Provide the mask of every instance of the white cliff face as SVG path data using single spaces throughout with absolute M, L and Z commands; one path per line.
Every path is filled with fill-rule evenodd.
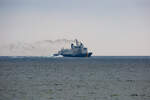
M 13 43 L 5 45 L 1 45 L 0 48 L 0 56 L 51 56 L 53 54 L 58 52 L 58 50 L 60 50 L 62 48 L 70 48 L 70 44 L 75 41 L 71 40 L 63 39 L 59 39 L 54 41 L 50 40 L 39 41 L 32 43 L 27 43 L 21 42 Z

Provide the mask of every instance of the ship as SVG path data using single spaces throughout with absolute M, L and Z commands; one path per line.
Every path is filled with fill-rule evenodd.
M 88 49 L 85 47 L 84 47 L 83 43 L 79 42 L 76 38 L 75 41 L 76 44 L 72 43 L 71 44 L 71 48 L 70 49 L 66 49 L 62 48 L 59 52 L 58 50 L 58 53 L 52 55 L 55 56 L 59 56 L 60 55 L 64 57 L 91 57 L 92 53 L 93 52 L 88 52 Z

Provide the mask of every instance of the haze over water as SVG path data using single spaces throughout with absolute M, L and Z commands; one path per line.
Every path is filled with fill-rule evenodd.
M 0 0 L 0 100 L 150 100 L 150 25 L 150 0 Z M 50 56 L 59 50 L 64 47 L 70 48 L 70 45 L 74 39 L 79 39 L 94 55 L 90 58 L 78 58 L 56 57 Z
M 12 0 L 1 0 L 0 3 L 0 44 L 19 42 L 25 42 L 29 43 L 38 41 L 62 39 L 62 38 L 74 40 L 76 38 L 84 42 L 84 43 L 90 50 L 94 52 L 95 55 L 115 55 L 134 56 L 138 55 L 143 56 L 150 55 L 150 19 L 149 21 L 150 15 L 149 11 L 150 9 L 150 0 Z

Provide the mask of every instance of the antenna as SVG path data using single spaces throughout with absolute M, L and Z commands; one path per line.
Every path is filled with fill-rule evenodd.
M 76 45 L 77 46 L 79 46 L 79 43 L 77 39 L 75 39 Z

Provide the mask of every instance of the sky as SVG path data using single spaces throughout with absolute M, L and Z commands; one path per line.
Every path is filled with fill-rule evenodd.
M 20 41 L 23 42 L 33 42 L 43 40 L 54 40 L 63 38 L 68 39 L 74 39 L 76 38 L 82 41 L 89 49 L 91 51 L 96 55 L 109 56 L 150 56 L 150 12 L 149 14 L 150 8 L 150 0 L 0 0 L 0 44 L 11 43 Z

